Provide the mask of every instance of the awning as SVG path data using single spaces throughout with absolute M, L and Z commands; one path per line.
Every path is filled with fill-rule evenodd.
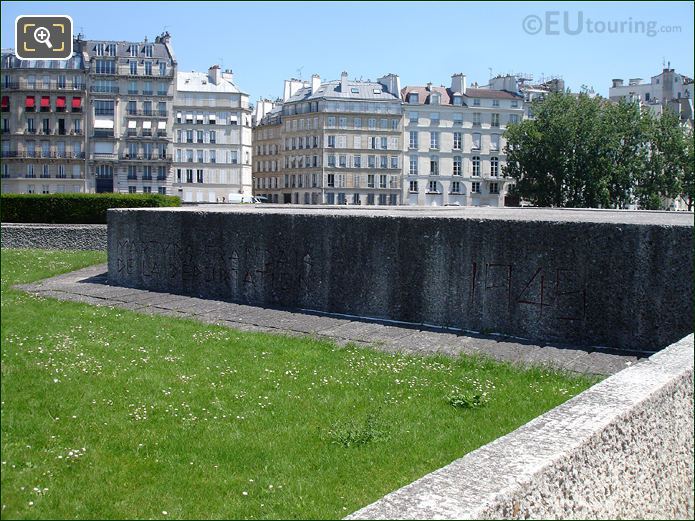
M 26 96 L 26 100 L 25 105 L 26 108 L 34 108 L 35 106 L 35 97 L 33 96 Z
M 181 112 L 177 112 L 176 118 L 179 120 L 182 119 L 182 114 Z
M 234 115 L 230 117 L 230 124 L 237 124 L 238 119 L 237 116 Z
M 114 122 L 113 120 L 105 119 L 96 119 L 94 123 L 94 128 L 99 129 L 113 129 L 114 127 Z
M 66 106 L 66 97 L 64 96 L 58 96 L 56 100 L 56 108 L 65 108 Z
M 144 121 L 143 124 L 143 129 L 151 129 L 152 125 L 151 121 Z
M 210 115 L 209 116 L 209 120 L 211 123 L 216 121 L 216 115 L 212 114 Z
M 159 121 L 158 123 L 158 127 L 156 127 L 160 130 L 165 130 L 166 128 L 166 122 L 164 121 Z
M 81 97 L 73 97 L 72 100 L 72 109 L 81 108 Z
M 204 118 L 203 115 L 196 115 L 197 122 L 198 121 L 203 121 Z
M 42 108 L 45 107 L 50 107 L 50 97 L 48 96 L 42 96 L 41 98 L 40 105 Z
M 192 121 L 193 119 L 193 115 L 191 114 L 186 114 L 186 120 L 189 121 L 189 120 Z
M 4 108 L 8 108 L 9 106 L 9 96 L 2 96 L 1 103 L 1 107 Z
M 128 123 L 128 129 L 135 129 L 136 127 L 136 121 L 132 120 L 129 120 Z

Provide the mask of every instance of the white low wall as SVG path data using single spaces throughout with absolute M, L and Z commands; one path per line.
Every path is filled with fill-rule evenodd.
M 350 515 L 347 519 L 524 519 L 529 518 L 574 519 L 694 519 L 693 368 L 693 334 L 647 359 L 616 374 L 513 432 L 489 444 Z

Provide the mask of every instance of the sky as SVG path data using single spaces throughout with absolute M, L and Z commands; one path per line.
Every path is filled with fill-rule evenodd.
M 351 78 L 374 80 L 390 72 L 400 75 L 402 86 L 432 84 L 449 86 L 452 73 L 466 73 L 469 83 L 487 84 L 492 74 L 520 73 L 538 80 L 559 75 L 575 93 L 585 84 L 606 97 L 613 78 L 648 78 L 659 73 L 668 62 L 677 72 L 693 77 L 693 2 L 366 2 L 200 2 L 129 2 L 38 2 L 2 1 L 1 6 L 2 49 L 14 47 L 14 22 L 17 15 L 40 14 L 69 14 L 74 20 L 75 31 L 83 33 L 87 39 L 136 41 L 151 40 L 165 30 L 169 31 L 180 71 L 203 71 L 215 63 L 234 72 L 234 82 L 255 101 L 260 97 L 274 99 L 282 94 L 283 80 L 294 77 L 308 79 L 315 73 L 325 80 L 337 80 L 344 69 Z

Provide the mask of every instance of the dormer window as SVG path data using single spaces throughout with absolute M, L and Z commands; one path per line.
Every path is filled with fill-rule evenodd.
M 116 44 L 108 44 L 107 49 L 107 54 L 111 56 L 116 56 Z
M 137 51 L 138 51 L 137 45 L 130 45 L 128 49 L 129 55 L 131 57 L 137 57 L 138 53 Z
M 381 89 L 373 89 L 373 94 L 381 94 Z
M 104 44 L 102 43 L 97 43 L 94 48 L 95 55 L 98 56 L 103 56 L 104 52 Z
M 440 94 L 433 94 L 431 95 L 430 104 L 436 105 L 440 104 Z
M 481 102 L 480 104 L 480 99 L 478 98 L 474 98 L 473 101 L 473 105 L 476 106 L 480 106 Z
M 360 93 L 359 92 L 359 89 L 356 87 L 352 87 L 351 89 L 351 93 L 356 94 Z
M 153 46 L 150 44 L 144 46 L 143 51 L 146 57 L 152 57 L 153 55 Z
M 462 101 L 462 97 L 460 96 L 454 96 L 453 100 L 453 104 L 459 106 L 463 105 Z
M 408 98 L 408 103 L 419 103 L 419 97 L 418 93 L 409 93 Z

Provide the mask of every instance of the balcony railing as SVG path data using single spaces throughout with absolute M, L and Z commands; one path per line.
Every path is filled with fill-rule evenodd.
M 99 138 L 113 138 L 114 136 L 114 131 L 112 130 L 94 130 L 93 137 Z
M 126 115 L 131 116 L 139 116 L 152 117 L 165 118 L 168 116 L 168 112 L 165 110 L 155 110 L 151 109 L 147 110 L 147 109 L 140 110 L 126 109 Z
M 25 80 L 21 80 L 17 81 L 2 82 L 2 90 L 46 90 L 69 91 L 80 91 L 85 89 L 85 83 L 62 82 L 56 81 L 42 82 L 44 81 L 29 82 Z
M 119 87 L 115 86 L 104 86 L 92 85 L 90 88 L 90 92 L 97 93 L 107 93 L 118 94 L 119 92 Z

